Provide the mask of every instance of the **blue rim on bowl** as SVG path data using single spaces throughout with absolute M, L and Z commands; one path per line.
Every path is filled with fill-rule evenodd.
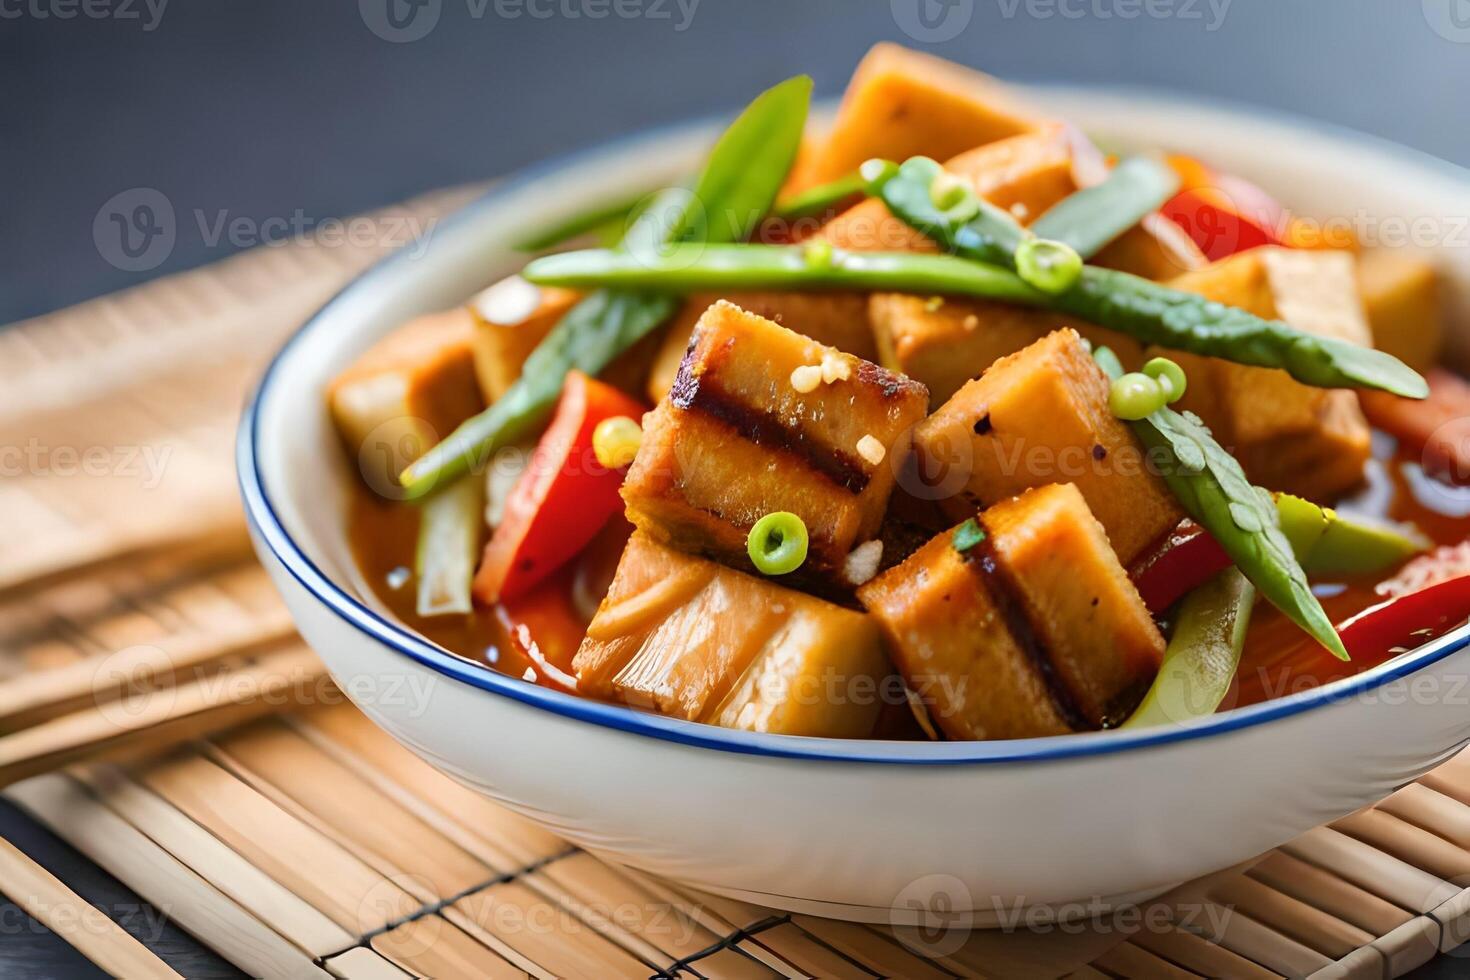
M 373 640 L 445 676 L 487 692 L 594 725 L 691 746 L 744 754 L 834 762 L 922 765 L 1029 763 L 1064 760 L 1174 744 L 1249 728 L 1358 697 L 1451 656 L 1470 645 L 1470 625 L 1465 625 L 1418 649 L 1359 674 L 1323 686 L 1172 727 L 1011 740 L 966 742 L 916 742 L 824 739 L 745 732 L 639 712 L 631 708 L 583 699 L 496 672 L 493 668 L 455 655 L 372 609 L 329 578 L 304 552 L 283 526 L 263 482 L 258 453 L 259 414 L 281 363 L 303 338 L 314 332 L 337 304 L 393 274 L 410 256 L 402 249 L 365 270 L 328 301 L 287 339 L 268 365 L 242 415 L 236 446 L 237 474 L 247 520 L 257 536 L 293 578 L 332 613 Z M 652 129 L 530 167 L 494 187 L 440 224 L 441 230 L 473 220 L 481 212 L 539 182 L 594 158 L 639 142 L 654 141 L 704 124 L 696 121 Z M 1345 136 L 1391 152 L 1420 167 L 1429 161 L 1463 176 L 1453 165 L 1398 145 L 1346 129 L 1252 108 L 1244 112 L 1255 119 L 1267 118 L 1339 137 Z M 1156 101 L 1188 105 L 1190 101 L 1149 93 Z M 1243 112 L 1211 100 L 1215 111 Z

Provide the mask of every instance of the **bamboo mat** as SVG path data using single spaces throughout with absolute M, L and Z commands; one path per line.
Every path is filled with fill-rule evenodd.
M 479 977 L 1167 977 L 1396 977 L 1470 938 L 1470 756 L 1462 756 L 1373 808 L 1306 835 L 1251 864 L 1183 887 L 1147 908 L 1078 929 L 929 935 L 790 915 L 696 892 L 604 864 L 442 776 L 373 727 L 327 683 L 296 694 L 311 707 L 165 752 L 80 766 L 13 786 L 7 795 L 194 935 L 251 975 L 326 978 Z M 87 662 L 100 671 L 139 651 L 239 650 L 241 658 L 301 647 L 244 537 L 231 470 L 234 421 L 249 382 L 283 336 L 380 250 L 306 243 L 261 250 L 0 331 L 0 447 L 24 447 L 27 471 L 0 484 L 0 679 Z M 117 941 L 89 953 L 98 963 L 136 975 L 167 973 L 140 965 L 147 952 Z M 425 220 L 466 199 L 457 191 L 411 202 L 395 213 Z M 31 890 L 68 895 L 61 884 L 36 878 Z

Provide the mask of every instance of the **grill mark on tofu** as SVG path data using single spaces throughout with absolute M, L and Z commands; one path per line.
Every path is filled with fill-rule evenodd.
M 743 438 L 760 447 L 783 451 L 797 458 L 810 469 L 840 488 L 855 496 L 862 494 L 871 480 L 870 474 L 856 459 L 837 449 L 817 445 L 813 440 L 783 423 L 773 414 L 756 408 L 687 370 L 687 362 L 679 371 L 669 397 L 673 407 L 685 411 L 696 411 L 732 429 Z
M 976 518 L 983 532 L 983 539 L 964 553 L 964 565 L 980 575 L 1012 638 L 1035 669 L 1062 719 L 1074 731 L 1088 731 L 1094 727 L 1087 719 L 1065 681 L 1057 672 L 1049 649 L 1032 621 L 1018 587 L 1004 562 L 995 549 L 995 536 L 982 517 Z

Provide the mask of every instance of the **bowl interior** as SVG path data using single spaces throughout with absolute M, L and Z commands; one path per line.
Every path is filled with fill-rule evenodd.
M 718 129 L 717 123 L 696 122 L 641 134 L 527 171 L 500 183 L 487 196 L 435 226 L 422 253 L 391 256 L 345 289 L 292 338 L 268 370 L 242 430 L 241 471 L 253 522 L 269 528 L 276 553 L 296 551 L 368 616 L 390 631 L 407 631 L 373 596 L 351 558 L 344 519 L 355 462 L 344 458 L 323 407 L 327 381 L 372 342 L 413 315 L 449 307 L 525 263 L 513 242 L 604 201 L 673 181 L 692 170 Z M 1156 148 L 1195 153 L 1256 182 L 1305 215 L 1321 218 L 1346 214 L 1367 240 L 1395 243 L 1401 227 L 1406 248 L 1431 252 L 1445 273 L 1452 323 L 1470 322 L 1470 249 L 1454 248 L 1470 235 L 1470 175 L 1442 161 L 1372 138 L 1295 119 L 1141 92 L 1042 87 L 1032 94 L 1113 150 Z M 1279 702 L 1227 712 L 1199 724 L 1206 729 L 1230 715 L 1265 715 L 1312 701 L 1318 694 L 1308 692 Z M 1097 750 L 1140 742 L 1139 733 L 1114 732 L 1065 739 L 1092 742 Z M 956 753 L 939 745 L 895 743 L 906 757 L 933 755 L 937 762 Z M 1402 658 L 1326 690 L 1405 670 Z M 1451 338 L 1451 359 L 1464 364 L 1470 340 L 1462 330 Z M 1419 653 L 1424 657 L 1459 636 L 1457 632 Z M 251 484 L 258 479 L 260 495 L 252 500 Z M 503 684 L 530 686 L 506 677 Z

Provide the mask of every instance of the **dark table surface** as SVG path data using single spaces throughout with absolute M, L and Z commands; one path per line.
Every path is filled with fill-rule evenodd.
M 800 70 L 814 75 L 820 93 L 835 95 L 865 48 L 879 38 L 909 43 L 1014 78 L 1173 88 L 1293 111 L 1383 135 L 1461 163 L 1470 161 L 1470 134 L 1462 107 L 1470 82 L 1470 0 L 977 0 L 462 0 L 380 0 L 208 2 L 26 0 L 0 9 L 0 324 L 221 258 L 280 234 L 446 185 L 481 179 L 636 128 L 733 107 L 765 84 Z M 0 802 L 0 835 L 14 842 L 190 977 L 234 976 L 237 972 L 22 813 Z M 161 194 L 175 214 L 173 245 L 138 265 L 99 245 L 93 226 L 113 198 L 141 190 Z M 0 904 L 0 976 L 59 977 L 97 975 L 95 968 L 12 905 Z M 1416 977 L 1464 977 L 1460 959 L 1443 957 Z M 383 14 L 387 2 L 398 4 L 407 27 L 392 28 Z

